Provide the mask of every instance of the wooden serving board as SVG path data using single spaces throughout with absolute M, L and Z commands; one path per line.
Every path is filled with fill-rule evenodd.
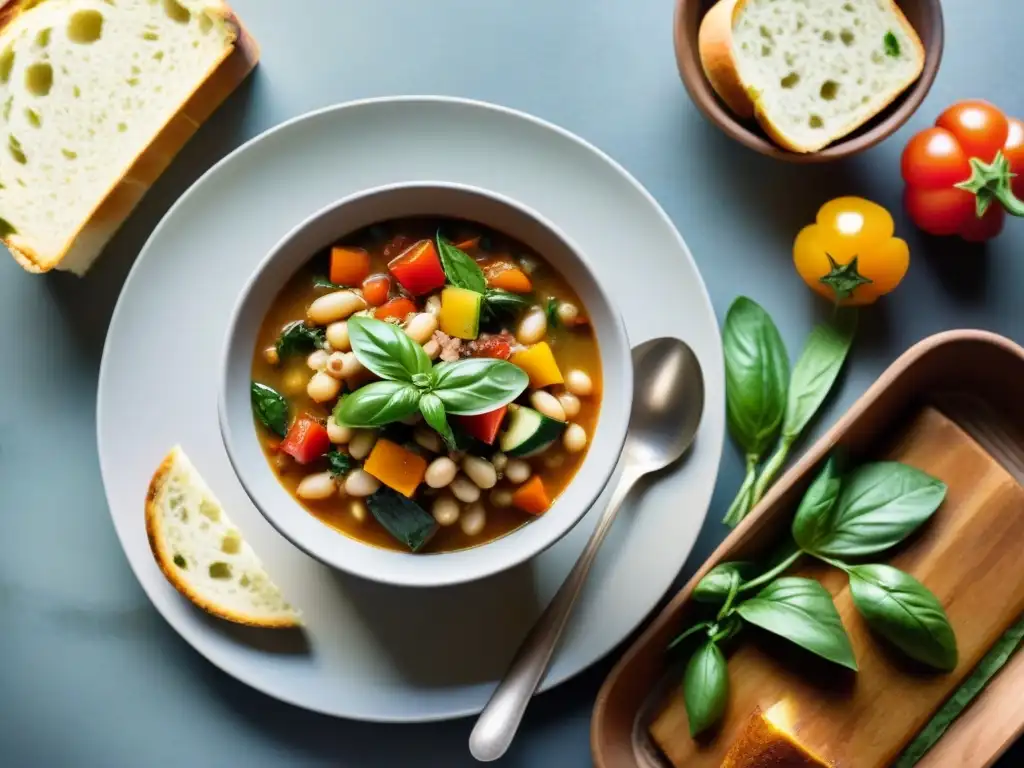
M 854 607 L 846 577 L 840 570 L 810 563 L 796 574 L 819 579 L 832 593 L 851 640 L 860 670 L 856 675 L 753 631 L 729 657 L 730 703 L 721 729 L 708 742 L 690 739 L 685 707 L 677 690 L 669 694 L 664 709 L 651 726 L 651 735 L 673 765 L 697 768 L 716 768 L 757 705 L 765 710 L 786 697 L 795 704 L 795 731 L 802 743 L 839 766 L 882 768 L 890 763 L 1024 608 L 1024 589 L 1006 590 L 1006 584 L 1024 584 L 1024 488 L 973 439 L 934 408 L 925 408 L 886 458 L 912 465 L 948 483 L 946 500 L 915 540 L 887 561 L 915 576 L 941 599 L 957 637 L 960 662 L 951 674 L 933 674 L 906 660 L 873 635 Z

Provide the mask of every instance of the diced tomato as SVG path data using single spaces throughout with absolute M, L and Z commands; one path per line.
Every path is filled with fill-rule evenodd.
M 487 268 L 486 273 L 488 287 L 496 288 L 514 293 L 529 293 L 533 289 L 531 280 L 522 269 L 507 262 L 498 262 Z
M 417 311 L 417 305 L 410 299 L 404 297 L 400 297 L 386 302 L 375 310 L 374 315 L 377 319 L 384 320 L 390 318 L 395 318 L 399 320 L 404 320 L 406 316 Z
M 379 306 L 387 301 L 391 286 L 390 278 L 384 274 L 374 274 L 363 281 L 362 286 L 363 296 L 366 302 L 372 306 Z
M 493 336 L 486 339 L 479 339 L 473 343 L 472 353 L 472 357 L 499 359 L 502 360 L 508 360 L 511 355 L 511 345 L 507 340 L 499 336 Z
M 331 249 L 330 270 L 330 281 L 338 285 L 352 287 L 360 285 L 370 274 L 370 257 L 366 250 L 359 248 L 335 247 Z
M 414 296 L 423 295 L 442 287 L 445 283 L 445 275 L 433 241 L 424 239 L 415 243 L 389 262 L 388 268 L 405 290 Z
M 299 464 L 307 464 L 326 454 L 330 449 L 331 444 L 326 428 L 311 416 L 303 415 L 296 419 L 291 426 L 284 440 L 280 445 L 280 451 L 292 456 Z
M 507 411 L 507 405 L 486 413 L 469 416 L 456 416 L 452 417 L 464 432 L 486 444 L 492 445 L 497 437 L 499 430 Z

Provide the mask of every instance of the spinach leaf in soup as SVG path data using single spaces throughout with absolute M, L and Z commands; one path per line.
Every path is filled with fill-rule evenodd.
M 266 385 L 256 382 L 251 382 L 251 402 L 254 413 L 258 419 L 268 430 L 282 438 L 286 437 L 290 423 L 290 409 L 288 401 L 276 390 Z
M 484 312 L 491 318 L 500 318 L 509 316 L 529 308 L 533 303 L 533 295 L 525 294 L 518 294 L 500 289 L 488 289 L 485 295 L 483 306 Z
M 449 283 L 456 287 L 467 289 L 485 295 L 487 287 L 486 280 L 483 271 L 474 259 L 447 240 L 438 232 L 436 239 L 441 264 Z
M 354 464 L 352 458 L 347 454 L 343 453 L 337 449 L 333 449 L 325 455 L 331 475 L 335 477 L 344 474 L 353 468 Z
M 305 321 L 296 321 L 284 326 L 275 344 L 276 350 L 280 359 L 296 355 L 307 355 L 317 349 L 323 349 L 326 345 L 325 329 L 306 325 Z
M 559 301 L 554 297 L 548 297 L 544 305 L 544 311 L 549 328 L 554 329 L 558 328 L 560 324 L 560 319 L 558 313 Z

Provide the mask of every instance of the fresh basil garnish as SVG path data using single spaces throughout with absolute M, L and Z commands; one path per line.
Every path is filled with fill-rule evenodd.
M 827 660 L 856 671 L 857 666 L 847 634 L 828 591 L 818 581 L 797 577 L 783 577 L 769 584 L 754 597 L 738 604 L 737 611 L 743 619 L 768 631 L 783 637 Z
M 345 396 L 339 404 L 334 413 L 334 418 L 340 425 L 358 428 L 379 427 L 394 421 L 399 421 L 417 412 L 421 393 L 409 383 L 394 381 L 380 381 L 368 384 Z
M 728 699 L 728 671 L 725 658 L 717 643 L 709 639 L 696 650 L 687 665 L 683 684 L 684 700 L 689 722 L 690 736 L 696 736 L 716 724 L 724 712 Z
M 487 291 L 486 278 L 483 271 L 473 258 L 446 240 L 439 231 L 436 237 L 437 247 L 443 270 L 451 285 L 483 294 Z
M 296 321 L 284 326 L 275 344 L 279 358 L 283 359 L 295 355 L 306 355 L 317 349 L 323 349 L 326 345 L 325 329 L 306 325 L 303 321 Z
M 792 372 L 782 429 L 782 440 L 793 443 L 820 407 L 833 385 L 845 361 L 853 339 L 856 327 L 856 312 L 840 308 L 837 312 L 835 322 L 819 324 L 812 331 Z
M 341 475 L 351 470 L 354 465 L 350 456 L 336 449 L 328 452 L 325 456 L 329 466 L 329 470 L 332 476 L 336 476 Z
M 434 391 L 441 400 L 449 414 L 462 415 L 474 415 L 494 410 L 515 400 L 529 385 L 529 377 L 521 368 L 506 361 L 484 358 L 466 358 L 458 361 L 441 363 L 433 368 L 436 376 Z
M 824 466 L 804 495 L 799 505 L 791 526 L 793 538 L 800 547 L 808 552 L 815 552 L 830 534 L 830 514 L 839 496 L 842 479 L 838 475 L 835 458 L 829 457 Z
M 283 438 L 287 435 L 290 419 L 290 408 L 287 400 L 276 390 L 266 385 L 256 382 L 251 382 L 251 400 L 253 411 L 261 423 L 272 432 Z
M 362 365 L 383 379 L 412 383 L 414 375 L 430 373 L 432 364 L 422 347 L 411 339 L 403 330 L 389 323 L 365 317 L 352 316 L 348 321 L 348 329 L 351 346 L 357 358 Z
M 491 318 L 503 317 L 527 309 L 533 305 L 533 297 L 529 294 L 518 294 L 500 289 L 488 288 L 485 294 L 483 305 L 484 312 Z
M 719 603 L 724 602 L 730 591 L 733 574 L 737 574 L 742 582 L 754 578 L 758 572 L 757 565 L 751 562 L 740 561 L 721 563 L 713 568 L 698 583 L 693 593 L 693 600 L 704 603 Z
M 314 276 L 313 283 L 314 288 L 320 289 L 339 290 L 349 288 L 352 286 L 346 286 L 335 283 L 321 276 Z
M 456 440 L 452 430 L 447 420 L 446 412 L 444 404 L 436 394 L 431 392 L 421 396 L 419 403 L 419 408 L 427 424 L 441 435 L 450 450 L 457 450 Z
M 558 328 L 560 324 L 560 319 L 558 315 L 558 300 L 554 297 L 549 297 L 544 304 L 544 311 L 549 328 Z
M 874 554 L 888 549 L 902 541 L 930 517 L 943 501 L 947 490 L 944 483 L 917 469 L 898 462 L 888 461 L 866 464 L 853 471 L 844 481 L 834 507 L 824 523 L 818 525 L 813 540 L 801 545 L 809 553 L 824 557 L 853 557 Z
M 849 566 L 850 586 L 853 602 L 870 627 L 888 640 L 911 658 L 943 671 L 951 671 L 956 667 L 958 659 L 956 638 L 941 603 L 925 586 L 908 574 L 889 565 L 872 564 Z

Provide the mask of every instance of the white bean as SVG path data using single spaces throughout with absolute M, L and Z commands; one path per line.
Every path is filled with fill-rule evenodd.
M 496 488 L 491 492 L 490 497 L 491 502 L 495 507 L 502 508 L 508 507 L 512 505 L 512 491 L 504 488 Z
M 591 379 L 587 373 L 579 369 L 572 369 L 565 375 L 565 388 L 572 394 L 581 397 L 589 396 L 593 391 L 593 384 Z
M 477 502 L 470 505 L 461 517 L 459 522 L 463 532 L 467 535 L 471 536 L 475 536 L 481 533 L 486 523 L 486 512 L 482 503 Z
M 441 298 L 437 293 L 428 298 L 425 304 L 425 311 L 435 315 L 439 315 L 441 308 Z
M 579 414 L 581 406 L 579 398 L 575 395 L 569 392 L 563 392 L 556 396 L 567 418 L 570 419 L 575 417 Z
M 316 325 L 326 326 L 340 320 L 344 320 L 355 312 L 363 309 L 367 305 L 362 297 L 350 290 L 343 290 L 327 294 L 314 300 L 307 310 L 307 318 Z
M 408 336 L 418 344 L 422 345 L 429 341 L 438 327 L 438 316 L 429 312 L 423 312 L 412 316 L 405 326 L 405 331 Z
M 450 484 L 450 489 L 455 497 L 459 500 L 466 503 L 471 503 L 478 500 L 481 492 L 479 487 L 463 474 L 458 474 Z
M 559 320 L 566 325 L 574 325 L 579 315 L 579 309 L 574 303 L 562 301 L 558 304 L 556 312 Z
M 432 512 L 433 516 L 438 523 L 443 526 L 449 526 L 458 521 L 461 510 L 458 502 L 450 496 L 446 495 L 437 498 L 434 502 L 432 508 Z
M 449 457 L 439 457 L 430 463 L 425 472 L 424 480 L 429 487 L 437 489 L 443 488 L 451 484 L 458 472 L 458 466 Z
M 580 453 L 586 446 L 588 438 L 585 430 L 581 425 L 574 423 L 570 423 L 563 434 L 563 444 L 566 450 L 570 453 Z
M 504 476 L 511 482 L 515 484 L 520 484 L 526 482 L 530 477 L 532 473 L 530 465 L 525 461 L 518 459 L 509 459 L 504 472 Z
M 348 449 L 350 456 L 357 460 L 363 460 L 368 456 L 376 442 L 378 435 L 377 430 L 367 429 L 358 429 L 350 439 Z
M 497 472 L 503 472 L 508 462 L 508 458 L 503 452 L 497 452 L 491 458 L 491 462 Z
M 300 498 L 308 500 L 322 500 L 328 498 L 336 493 L 337 486 L 333 477 L 330 472 L 322 472 L 308 475 L 301 480 L 296 489 L 296 493 Z
M 343 368 L 343 376 L 347 379 L 352 377 L 365 370 L 353 351 L 344 353 Z
M 433 361 L 437 358 L 440 352 L 440 346 L 436 340 L 430 339 L 422 346 L 429 359 Z
M 552 394 L 544 390 L 536 390 L 531 394 L 530 399 L 532 407 L 546 417 L 562 422 L 566 421 L 566 414 L 559 400 Z
M 349 427 L 340 425 L 335 422 L 333 418 L 328 418 L 327 423 L 327 431 L 330 441 L 335 444 L 346 444 L 352 439 L 353 433 L 353 429 Z
M 324 367 L 324 372 L 336 379 L 344 379 L 345 365 L 345 359 L 346 353 L 335 351 L 328 356 Z
M 349 472 L 345 479 L 344 488 L 347 495 L 358 498 L 368 496 L 376 492 L 380 487 L 380 481 L 375 477 L 363 469 L 356 469 Z
M 329 401 L 337 397 L 341 389 L 341 382 L 325 373 L 321 371 L 317 371 L 311 378 L 307 386 L 307 393 L 310 398 L 316 402 L 321 403 Z
M 545 313 L 541 308 L 534 308 L 527 313 L 520 322 L 515 334 L 518 342 L 524 345 L 534 344 L 542 340 L 545 336 L 547 332 L 547 321 Z
M 350 513 L 357 523 L 363 524 L 368 514 L 368 509 L 366 503 L 361 499 L 352 499 L 350 503 Z
M 350 351 L 350 342 L 347 321 L 337 321 L 328 325 L 326 329 L 326 338 L 334 350 L 342 352 Z
M 271 365 L 277 365 L 280 361 L 279 355 L 275 346 L 271 346 L 264 349 L 263 355 L 266 362 Z
M 320 371 L 325 369 L 329 357 L 328 354 L 323 350 L 318 349 L 312 353 L 307 357 L 307 366 L 314 371 Z
M 437 432 L 424 425 L 420 425 L 413 431 L 413 437 L 416 443 L 423 448 L 434 453 L 441 453 L 443 448 L 442 441 Z
M 490 489 L 497 483 L 497 473 L 493 465 L 487 460 L 478 456 L 468 455 L 463 459 L 462 468 L 466 475 L 481 489 Z

